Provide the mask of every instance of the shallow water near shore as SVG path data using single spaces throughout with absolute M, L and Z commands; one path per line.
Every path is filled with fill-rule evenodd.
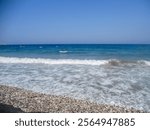
M 59 95 L 63 95 L 71 97 L 78 99 L 84 99 L 95 102 L 99 103 L 112 104 L 131 107 L 142 110 L 150 112 L 150 50 L 150 45 L 143 46 L 133 45 L 125 46 L 121 45 L 99 46 L 95 45 L 91 46 L 75 46 L 73 47 L 68 45 L 64 46 L 55 45 L 46 47 L 47 46 L 37 45 L 28 46 L 24 45 L 16 45 L 11 47 L 5 46 L 0 46 L 0 50 L 4 50 L 0 52 L 0 84 L 18 87 L 27 89 L 42 93 Z

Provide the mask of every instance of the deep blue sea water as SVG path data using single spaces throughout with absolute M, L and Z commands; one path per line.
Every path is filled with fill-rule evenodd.
M 40 44 L 42 45 L 0 45 L 0 84 L 18 87 L 27 89 L 39 92 L 58 95 L 64 95 L 75 98 L 80 99 L 84 99 L 100 103 L 112 104 L 129 107 L 132 107 L 150 112 L 150 45 L 146 44 L 145 45 L 141 44 L 56 44 L 46 45 Z
M 42 58 L 61 59 L 107 59 L 112 59 L 131 60 L 150 60 L 150 45 L 146 44 L 145 45 L 141 44 L 122 44 L 124 45 L 116 44 L 61 44 L 56 44 L 46 45 L 48 44 L 40 45 L 36 45 L 32 44 L 34 45 L 1 45 L 0 48 L 0 56 L 19 57 L 23 57 Z

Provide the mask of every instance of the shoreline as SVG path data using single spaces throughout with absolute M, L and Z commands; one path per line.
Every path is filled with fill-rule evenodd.
M 47 94 L 38 93 L 28 90 L 18 88 L 14 87 L 9 87 L 4 85 L 0 85 L 0 112 L 25 112 L 29 113 L 31 112 L 54 113 L 140 113 L 144 111 L 133 109 L 135 108 L 127 108 L 118 106 L 102 104 L 99 104 L 83 100 L 79 100 L 68 97 L 62 96 L 49 95 Z

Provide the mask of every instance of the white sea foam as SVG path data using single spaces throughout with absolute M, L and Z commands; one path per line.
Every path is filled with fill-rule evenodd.
M 69 51 L 59 51 L 59 53 L 67 53 Z
M 0 84 L 8 85 L 13 86 L 19 87 L 31 90 L 38 92 L 41 92 L 49 94 L 64 95 L 80 99 L 84 99 L 100 103 L 113 104 L 132 107 L 150 112 L 150 88 L 149 90 L 150 82 L 149 78 L 150 76 L 150 67 L 147 66 L 145 61 L 129 62 L 112 59 L 110 60 L 74 60 L 68 59 L 60 60 L 48 59 L 24 58 L 4 57 L 0 57 Z M 57 65 L 50 65 L 52 64 L 59 64 Z M 11 64 L 15 62 L 17 64 Z M 51 64 L 49 65 L 43 65 L 45 64 Z M 67 63 L 69 65 L 63 65 Z M 100 67 L 97 65 L 101 65 Z M 77 65 L 82 64 L 84 65 Z M 113 66 L 115 67 L 108 67 Z
M 144 64 L 148 66 L 150 66 L 150 61 L 142 60 L 138 61 L 138 63 L 140 63 Z
M 0 63 L 13 63 L 28 64 L 51 64 L 49 65 L 57 64 L 55 65 L 61 64 L 76 65 L 102 65 L 108 63 L 108 61 L 106 60 L 82 60 L 66 59 L 51 59 L 35 58 L 25 58 L 9 57 L 0 57 Z

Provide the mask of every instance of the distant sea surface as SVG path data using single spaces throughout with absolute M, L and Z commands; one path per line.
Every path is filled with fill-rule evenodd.
M 59 95 L 63 95 L 71 97 L 78 99 L 83 99 L 99 103 L 112 104 L 129 107 L 139 109 L 150 112 L 150 44 L 50 44 L 52 45 L 43 44 L 39 45 L 36 44 L 32 45 L 0 45 L 0 84 L 18 87 L 49 94 Z

